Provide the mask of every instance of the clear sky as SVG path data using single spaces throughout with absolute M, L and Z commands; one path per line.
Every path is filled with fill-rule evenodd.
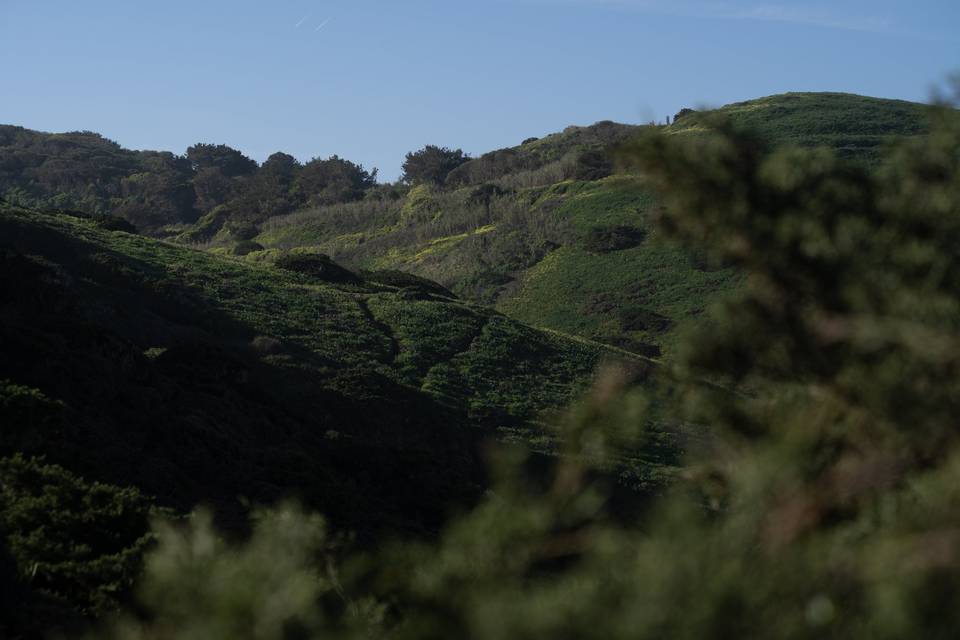
M 604 119 L 631 122 L 659 120 L 685 106 L 717 105 L 787 91 L 840 91 L 924 101 L 933 86 L 960 68 L 960 0 L 468 0 L 162 0 L 0 0 L 0 122 L 48 131 L 94 130 L 130 148 L 162 149 L 182 153 L 193 142 L 227 143 L 260 161 L 279 149 L 304 159 L 335 154 L 380 170 L 381 179 L 396 179 L 404 153 L 429 143 L 461 148 L 473 154 L 519 143 L 522 139 Z

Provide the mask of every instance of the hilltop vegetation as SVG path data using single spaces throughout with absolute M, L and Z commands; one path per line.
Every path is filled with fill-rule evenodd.
M 928 115 L 925 105 L 903 101 L 868 97 L 841 93 L 790 93 L 728 105 L 714 112 L 691 112 L 676 120 L 669 132 L 687 134 L 704 129 L 706 119 L 720 114 L 738 126 L 752 131 L 768 142 L 808 147 L 823 146 L 833 149 L 838 156 L 857 161 L 876 162 L 884 146 L 904 137 L 922 135 L 928 131 Z
M 235 241 L 247 240 L 254 223 L 295 209 L 358 200 L 375 186 L 376 171 L 368 172 L 363 167 L 336 156 L 325 159 L 315 158 L 303 164 L 288 154 L 276 152 L 261 165 L 228 146 L 203 143 L 190 146 L 182 156 L 168 152 L 130 151 L 92 131 L 51 134 L 0 124 L 0 198 L 22 206 L 75 210 L 89 214 L 118 215 L 145 232 L 168 237 L 182 232 L 187 223 L 198 223 L 185 240 L 206 240 L 221 230 Z M 229 219 L 230 228 L 222 229 Z

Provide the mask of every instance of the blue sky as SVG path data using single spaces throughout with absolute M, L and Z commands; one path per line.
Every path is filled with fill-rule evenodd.
M 128 147 L 182 151 L 195 142 L 228 143 L 260 161 L 279 149 L 305 160 L 337 154 L 381 171 L 381 179 L 395 179 L 405 153 L 429 143 L 462 148 L 472 154 L 519 143 L 522 139 L 604 119 L 632 122 L 659 120 L 685 106 L 717 105 L 786 91 L 840 91 L 924 101 L 933 86 L 960 67 L 960 0 L 706 1 L 682 0 L 268 0 L 118 1 L 0 0 L 0 122 L 48 131 L 95 130 Z

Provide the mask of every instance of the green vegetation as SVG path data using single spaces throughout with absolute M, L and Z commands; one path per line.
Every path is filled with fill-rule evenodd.
M 468 161 L 469 157 L 460 149 L 454 150 L 433 145 L 427 145 L 422 149 L 407 154 L 402 167 L 403 173 L 401 177 L 402 181 L 407 183 L 444 185 L 449 173 Z
M 20 206 L 74 210 L 80 213 L 118 216 L 152 235 L 171 236 L 180 234 L 181 240 L 192 243 L 209 241 L 220 231 L 229 240 L 250 240 L 236 230 L 306 206 L 334 204 L 359 200 L 375 187 L 376 172 L 335 156 L 325 159 L 316 158 L 302 165 L 290 155 L 279 152 L 272 155 L 261 165 L 226 145 L 200 144 L 190 146 L 182 157 L 166 152 L 129 151 L 93 132 L 50 134 L 0 124 L 0 197 Z M 234 228 L 223 229 L 228 219 Z M 188 223 L 199 223 L 187 229 Z
M 589 127 L 571 127 L 563 132 L 471 159 L 451 171 L 444 180 L 427 180 L 410 191 L 394 190 L 390 197 L 300 211 L 263 222 L 256 241 L 267 248 L 308 247 L 327 254 L 350 268 L 402 270 L 434 280 L 465 299 L 487 305 L 527 323 L 589 338 L 644 354 L 673 358 L 685 327 L 702 316 L 704 308 L 738 288 L 739 278 L 729 269 L 708 263 L 701 250 L 682 249 L 664 243 L 654 224 L 662 206 L 646 184 L 628 172 L 612 176 L 611 150 L 649 129 L 685 137 L 705 131 L 711 117 L 722 116 L 759 134 L 771 144 L 826 145 L 843 157 L 874 164 L 882 147 L 894 140 L 922 134 L 927 126 L 922 105 L 841 94 L 787 94 L 726 106 L 714 112 L 688 112 L 669 127 L 639 127 L 602 122 Z M 631 320 L 643 314 L 663 320 L 636 323 Z
M 707 136 L 653 135 L 632 146 L 628 157 L 652 182 L 667 209 L 655 231 L 748 274 L 745 283 L 714 309 L 715 325 L 701 326 L 677 357 L 670 393 L 653 395 L 614 369 L 599 377 L 590 393 L 558 422 L 557 445 L 564 455 L 538 462 L 527 448 L 502 447 L 490 456 L 492 489 L 475 508 L 449 522 L 438 539 L 389 545 L 364 554 L 349 553 L 326 533 L 322 520 L 289 506 L 259 514 L 247 544 L 225 545 L 202 513 L 185 528 L 161 527 L 159 547 L 149 558 L 140 596 L 141 610 L 104 629 L 109 637 L 394 638 L 948 638 L 960 631 L 957 608 L 959 453 L 955 420 L 960 405 L 960 262 L 960 121 L 955 110 L 931 111 L 933 133 L 899 145 L 875 170 L 826 149 L 772 148 L 764 139 L 722 122 Z M 642 428 L 658 413 L 703 424 L 672 490 L 643 507 L 622 505 L 604 469 L 652 435 Z
M 902 137 L 921 135 L 927 132 L 927 116 L 924 104 L 839 93 L 789 93 L 728 105 L 715 112 L 693 112 L 679 119 L 668 130 L 672 133 L 686 133 L 702 130 L 712 115 L 721 114 L 737 125 L 752 130 L 770 143 L 795 145 L 807 147 L 822 146 L 830 147 L 841 157 L 875 162 L 884 146 Z
M 957 579 L 955 398 L 960 182 L 960 132 L 955 111 L 835 94 L 789 94 L 678 117 L 669 128 L 596 123 L 464 162 L 404 185 L 374 185 L 374 174 L 337 156 L 304 164 L 279 153 L 260 166 L 224 145 L 195 145 L 184 157 L 126 151 L 92 134 L 41 135 L 10 127 L 0 130 L 0 176 L 7 198 L 0 211 L 0 636 L 74 635 L 96 620 L 102 636 L 121 638 L 477 637 L 951 637 L 960 626 L 952 607 Z M 170 242 L 137 234 L 107 211 L 116 211 Z M 187 189 L 189 208 L 171 205 Z
M 43 631 L 42 620 L 30 620 L 34 616 L 56 620 L 62 625 L 76 624 L 85 616 L 101 616 L 117 609 L 141 572 L 141 559 L 154 537 L 146 531 L 151 519 L 165 514 L 134 488 L 123 489 L 102 483 L 89 484 L 58 466 L 44 464 L 42 460 L 24 458 L 20 453 L 0 459 L 0 530 L 6 533 L 4 545 L 21 572 L 24 586 L 13 602 L 20 611 L 10 611 L 22 625 Z
M 622 125 L 606 121 L 565 131 L 470 159 L 460 151 L 432 145 L 406 155 L 404 184 L 375 186 L 375 173 L 335 156 L 302 165 L 289 155 L 277 152 L 260 167 L 229 146 L 204 144 L 191 147 L 184 157 L 127 151 L 92 134 L 47 135 L 8 126 L 0 140 L 0 190 L 14 203 L 119 213 L 147 232 L 173 237 L 188 244 L 268 263 L 276 249 L 297 249 L 326 254 L 349 269 L 405 271 L 434 281 L 467 300 L 491 306 L 522 321 L 649 354 L 672 358 L 683 327 L 709 304 L 738 286 L 732 272 L 709 265 L 700 254 L 662 246 L 652 223 L 661 206 L 639 179 L 615 174 L 611 151 L 650 128 L 681 136 L 702 134 L 716 114 L 755 131 L 772 145 L 827 146 L 843 157 L 875 165 L 882 147 L 897 139 L 924 134 L 927 126 L 923 105 L 837 93 L 792 93 L 733 104 L 711 112 L 686 110 L 668 127 Z M 609 311 L 627 306 L 668 318 L 651 330 L 626 328 Z M 88 191 L 93 175 L 102 193 Z
M 473 504 L 486 486 L 477 444 L 488 439 L 539 438 L 544 411 L 558 410 L 588 386 L 597 365 L 604 361 L 643 362 L 627 353 L 525 327 L 488 309 L 459 300 L 439 285 L 414 276 L 385 272 L 354 274 L 320 254 L 283 252 L 269 262 L 218 255 L 105 227 L 95 218 L 0 205 L 0 449 L 3 473 L 0 530 L 6 546 L 0 576 L 42 626 L 104 614 L 125 600 L 149 541 L 147 518 L 165 508 L 181 514 L 205 503 L 230 535 L 244 535 L 250 507 L 295 496 L 367 546 L 387 535 L 418 536 L 434 534 L 449 511 Z M 623 465 L 624 487 L 636 476 L 633 462 Z M 77 532 L 80 528 L 101 542 L 99 547 Z M 675 460 L 656 461 L 668 473 Z M 557 454 L 547 445 L 541 455 Z

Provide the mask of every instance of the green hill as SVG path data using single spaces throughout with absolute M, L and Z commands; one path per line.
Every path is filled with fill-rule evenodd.
M 755 131 L 774 143 L 804 146 L 829 146 L 840 155 L 872 161 L 876 160 L 883 145 L 898 138 L 925 134 L 928 128 L 926 106 L 917 103 L 840 93 L 788 93 L 724 106 L 717 111 L 738 125 Z M 670 131 L 685 133 L 701 129 L 709 112 L 693 112 L 676 119 Z
M 323 251 L 352 268 L 399 269 L 436 280 L 465 298 L 486 303 L 523 322 L 582 336 L 646 354 L 670 353 L 683 326 L 700 315 L 707 305 L 737 286 L 738 275 L 662 242 L 650 221 L 660 208 L 641 178 L 616 174 L 604 151 L 640 132 L 643 128 L 602 122 L 590 127 L 571 127 L 565 132 L 485 155 L 459 167 L 448 176 L 446 189 L 418 186 L 387 198 L 305 210 L 263 221 L 254 240 L 266 249 L 305 247 Z M 703 133 L 708 116 L 722 115 L 766 139 L 770 144 L 827 145 L 846 155 L 871 163 L 880 147 L 893 139 L 922 134 L 926 129 L 924 105 L 835 93 L 779 95 L 727 106 L 710 113 L 692 111 L 682 115 L 665 131 L 683 136 Z M 269 259 L 269 250 L 251 258 Z
M 294 496 L 328 515 L 335 526 L 368 541 L 386 534 L 432 534 L 450 511 L 471 504 L 487 485 L 478 453 L 489 438 L 521 442 L 544 455 L 554 456 L 553 436 L 540 417 L 567 405 L 591 383 L 596 368 L 605 362 L 627 367 L 642 381 L 654 371 L 650 361 L 594 343 L 528 327 L 497 312 L 460 299 L 435 283 L 398 272 L 351 273 L 322 255 L 293 252 L 264 265 L 114 230 L 111 220 L 0 205 L 0 491 L 0 525 L 18 562 L 42 563 L 34 586 L 75 613 L 106 611 L 134 580 L 150 513 L 167 508 L 184 514 L 198 504 L 211 505 L 227 530 L 243 530 L 250 507 Z M 663 466 L 674 466 L 680 451 L 667 432 L 617 474 L 626 492 L 655 481 Z M 102 545 L 73 549 L 69 531 L 91 525 L 118 532 Z
M 109 481 L 126 481 L 156 472 L 156 484 L 135 483 L 154 495 L 178 496 L 174 506 L 187 506 L 198 498 L 232 500 L 243 484 L 252 500 L 299 484 L 276 476 L 251 483 L 237 479 L 256 470 L 337 477 L 336 463 L 324 469 L 320 459 L 359 455 L 371 459 L 370 473 L 399 473 L 409 457 L 436 473 L 463 475 L 469 446 L 464 434 L 505 432 L 532 424 L 543 410 L 564 406 L 588 383 L 598 363 L 609 359 L 643 361 L 598 345 L 532 329 L 491 310 L 445 295 L 438 286 L 388 273 L 370 273 L 363 280 L 319 255 L 294 255 L 273 265 L 252 264 L 97 226 L 96 221 L 5 206 L 0 211 L 4 324 L 0 379 L 40 391 L 53 401 L 66 403 L 56 411 L 66 426 L 37 440 L 26 432 L 21 436 L 35 448 L 18 448 L 8 440 L 6 448 L 46 455 L 80 472 L 110 472 Z M 67 442 L 100 452 L 105 460 L 77 467 L 68 449 L 57 449 L 49 439 L 61 436 Z M 204 461 L 226 460 L 227 467 L 242 459 L 251 465 L 209 478 Z M 166 446 L 177 447 L 178 455 L 154 463 L 165 466 L 146 472 L 144 454 L 151 458 Z M 191 464 L 204 475 L 187 491 L 175 487 L 191 481 Z M 302 441 L 294 448 L 271 452 L 275 443 Z M 269 462 L 273 456 L 291 456 L 287 465 Z M 391 507 L 370 516 L 376 520 L 395 510 Z M 317 449 L 305 457 L 304 444 Z

